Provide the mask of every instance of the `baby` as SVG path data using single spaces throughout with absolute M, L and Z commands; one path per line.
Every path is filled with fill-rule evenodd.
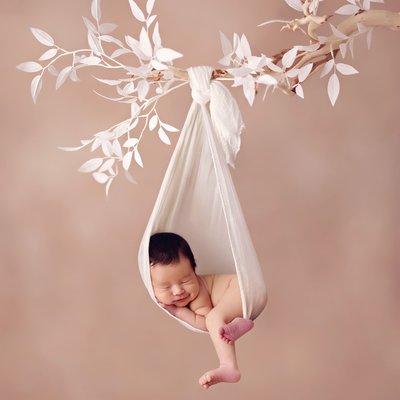
M 242 318 L 242 305 L 238 281 L 236 275 L 197 275 L 195 271 L 196 263 L 192 252 L 187 242 L 179 235 L 172 233 L 165 232 L 154 234 L 150 239 L 149 251 L 151 279 L 155 296 L 161 306 L 176 317 L 201 330 L 208 331 L 216 351 L 220 364 L 218 368 L 206 372 L 199 380 L 199 384 L 206 389 L 212 385 L 221 382 L 238 382 L 241 376 L 237 364 L 234 341 L 253 328 L 253 320 Z

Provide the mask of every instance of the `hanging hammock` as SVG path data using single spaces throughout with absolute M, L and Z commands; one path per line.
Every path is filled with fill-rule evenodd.
M 196 274 L 213 274 L 236 273 L 239 281 L 244 318 L 256 318 L 266 305 L 266 290 L 260 266 L 244 218 L 229 170 L 228 164 L 232 165 L 237 152 L 240 147 L 240 134 L 243 124 L 238 105 L 226 87 L 218 81 L 211 81 L 212 67 L 196 67 L 188 69 L 193 101 L 176 147 L 169 164 L 139 249 L 139 269 L 144 283 L 152 299 L 158 304 L 154 294 L 151 282 L 148 249 L 151 235 L 158 232 L 174 232 L 185 238 L 191 247 L 197 262 Z M 169 314 L 191 330 L 202 332 L 177 318 Z M 210 101 L 210 113 L 206 106 Z

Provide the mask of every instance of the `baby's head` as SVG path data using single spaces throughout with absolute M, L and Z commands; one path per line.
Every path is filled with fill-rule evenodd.
M 199 292 L 199 283 L 195 271 L 196 263 L 192 252 L 189 245 L 184 238 L 174 233 L 167 232 L 163 232 L 152 235 L 150 239 L 149 250 L 150 270 L 154 293 L 159 302 L 169 305 L 175 305 L 179 307 L 184 307 L 196 298 Z

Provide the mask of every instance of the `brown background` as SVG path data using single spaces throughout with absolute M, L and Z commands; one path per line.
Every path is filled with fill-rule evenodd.
M 235 90 L 247 127 L 233 176 L 269 289 L 269 306 L 256 322 L 256 329 L 238 343 L 238 355 L 244 379 L 237 385 L 219 385 L 204 393 L 197 385 L 198 377 L 217 362 L 208 337 L 189 332 L 156 308 L 148 296 L 138 274 L 136 256 L 139 243 L 172 150 L 149 134 L 142 149 L 146 169 L 133 171 L 139 185 L 131 185 L 120 177 L 111 189 L 111 197 L 106 201 L 102 186 L 75 170 L 91 156 L 88 152 L 63 153 L 56 146 L 75 146 L 82 139 L 123 119 L 128 111 L 124 106 L 110 104 L 91 93 L 95 86 L 88 73 L 81 73 L 82 83 L 67 82 L 57 94 L 54 89 L 54 77 L 47 76 L 38 104 L 33 106 L 29 93 L 30 76 L 14 69 L 16 64 L 36 58 L 46 49 L 31 36 L 30 25 L 51 33 L 57 43 L 68 49 L 86 47 L 86 32 L 80 15 L 90 16 L 90 0 L 29 0 L 1 1 L 2 81 L 1 111 L 2 119 L 1 163 L 0 330 L 0 398 L 6 400 L 46 400 L 209 399 L 330 400 L 336 399 L 391 400 L 400 399 L 400 364 L 399 317 L 400 287 L 399 204 L 400 200 L 399 67 L 399 32 L 376 30 L 371 51 L 367 51 L 364 38 L 356 41 L 356 60 L 345 59 L 362 73 L 341 79 L 342 92 L 336 107 L 332 108 L 326 94 L 327 79 L 316 76 L 305 84 L 305 101 L 277 93 L 248 107 L 240 90 Z M 300 43 L 300 34 L 280 33 L 277 25 L 259 29 L 255 25 L 268 19 L 295 16 L 283 1 L 204 0 L 200 1 L 159 0 L 156 5 L 164 45 L 182 52 L 186 56 L 176 64 L 182 67 L 206 64 L 216 66 L 221 54 L 218 31 L 246 33 L 255 54 L 270 54 L 286 46 Z M 137 35 L 139 29 L 125 0 L 102 0 L 104 21 L 118 23 L 117 36 Z M 187 87 L 162 102 L 160 112 L 165 121 L 181 127 L 191 100 Z M 322 10 L 332 10 L 345 2 L 327 1 Z M 388 9 L 398 10 L 398 0 L 385 1 Z

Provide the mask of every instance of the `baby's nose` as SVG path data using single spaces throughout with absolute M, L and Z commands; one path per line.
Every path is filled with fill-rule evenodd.
M 180 285 L 177 285 L 173 286 L 172 290 L 174 295 L 179 295 L 183 293 L 184 291 L 183 287 L 180 286 Z

